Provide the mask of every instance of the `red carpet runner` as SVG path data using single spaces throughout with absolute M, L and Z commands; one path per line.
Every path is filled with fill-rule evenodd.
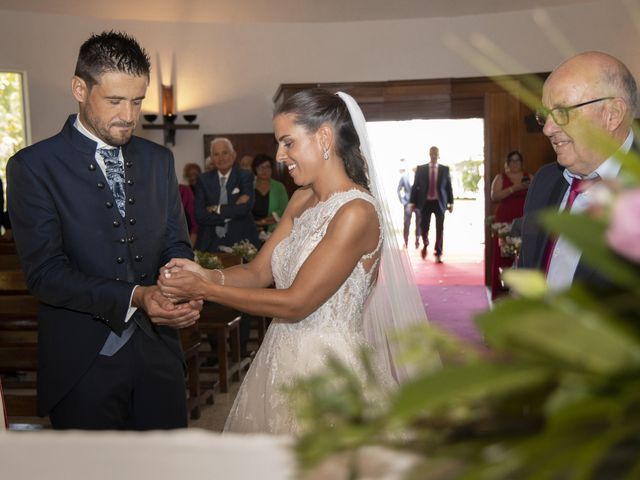
M 442 257 L 444 263 L 436 264 L 431 249 L 425 261 L 420 258 L 420 250 L 409 247 L 409 253 L 417 284 L 423 300 L 429 321 L 454 334 L 463 340 L 475 344 L 482 344 L 482 339 L 473 321 L 473 314 L 485 310 L 489 307 L 486 288 L 484 284 L 484 263 L 473 258 L 483 258 L 476 252 L 472 254 L 456 251 Z

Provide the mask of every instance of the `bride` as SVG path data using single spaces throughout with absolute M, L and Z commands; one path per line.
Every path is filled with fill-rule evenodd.
M 222 304 L 253 315 L 274 317 L 263 342 L 244 380 L 226 423 L 225 431 L 241 432 L 296 433 L 301 429 L 282 389 L 296 379 L 322 369 L 330 353 L 364 376 L 359 359 L 360 347 L 367 345 L 375 347 L 378 370 L 390 385 L 407 374 L 393 360 L 393 344 L 386 338 L 387 329 L 426 320 L 406 258 L 388 246 L 398 242 L 383 239 L 385 230 L 390 230 L 383 211 L 372 192 L 379 195 L 373 170 L 367 165 L 369 154 L 363 115 L 355 101 L 346 94 L 314 89 L 296 93 L 275 110 L 273 123 L 278 146 L 277 161 L 284 164 L 299 189 L 294 193 L 278 226 L 252 262 L 223 270 L 206 270 L 185 259 L 174 259 L 163 268 L 158 282 L 163 293 L 173 299 L 203 299 Z M 274 281 L 276 289 L 268 288 Z

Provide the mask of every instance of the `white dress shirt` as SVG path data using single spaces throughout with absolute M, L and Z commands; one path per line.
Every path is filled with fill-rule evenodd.
M 564 237 L 560 236 L 557 241 L 551 257 L 547 277 L 547 282 L 550 289 L 557 291 L 566 289 L 571 286 L 581 255 L 580 251 Z M 620 162 L 615 157 L 618 152 L 628 153 L 633 143 L 634 137 L 631 131 L 617 152 L 608 158 L 593 172 L 583 179 L 614 179 L 618 176 L 621 166 Z M 585 212 L 594 204 L 594 192 L 588 189 L 577 195 L 570 211 L 573 214 Z M 562 173 L 570 186 L 574 178 L 580 178 L 579 176 L 571 173 L 566 169 Z M 569 194 L 568 188 L 559 207 L 560 211 L 564 210 Z

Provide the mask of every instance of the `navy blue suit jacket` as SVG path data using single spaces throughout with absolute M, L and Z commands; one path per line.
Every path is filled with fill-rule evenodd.
M 122 149 L 125 165 L 126 219 L 120 216 L 110 189 L 95 159 L 96 143 L 74 128 L 75 115 L 71 115 L 59 134 L 19 151 L 8 163 L 8 205 L 18 252 L 30 292 L 40 300 L 38 347 L 39 351 L 38 396 L 38 412 L 44 416 L 75 384 L 93 362 L 111 331 L 121 334 L 134 285 L 155 285 L 160 266 L 173 257 L 193 258 L 175 173 L 173 156 L 168 149 L 135 136 Z M 180 356 L 181 352 L 177 330 L 167 327 L 155 327 L 162 340 Z
M 429 190 L 430 177 L 429 172 L 429 164 L 417 166 L 414 182 L 411 191 L 411 203 L 415 204 L 418 209 L 422 210 L 425 204 Z M 449 167 L 438 164 L 436 186 L 438 198 L 438 204 L 442 213 L 446 210 L 448 206 L 454 203 Z
M 558 209 L 569 186 L 563 174 L 565 168 L 554 162 L 542 166 L 534 176 L 526 197 L 521 226 L 522 242 L 517 264 L 518 268 L 529 268 L 542 270 L 545 252 L 549 241 L 549 235 L 539 222 L 539 214 L 546 209 Z M 610 283 L 597 271 L 580 259 L 574 275 L 574 281 L 579 281 L 606 288 Z
M 207 207 L 219 204 L 220 194 L 220 183 L 217 170 L 206 172 L 198 177 L 195 195 L 195 214 L 199 227 L 198 238 L 195 245 L 198 250 L 213 252 L 219 251 L 221 245 L 231 247 L 234 243 L 247 239 L 256 246 L 259 246 L 258 234 L 254 219 L 251 213 L 255 197 L 254 188 L 254 178 L 251 173 L 234 166 L 230 171 L 226 185 L 228 204 L 221 206 L 220 214 L 207 212 Z M 215 226 L 224 226 L 226 222 L 228 228 L 224 238 L 219 238 L 215 231 Z M 243 195 L 248 195 L 250 198 L 249 202 L 238 205 L 236 200 Z

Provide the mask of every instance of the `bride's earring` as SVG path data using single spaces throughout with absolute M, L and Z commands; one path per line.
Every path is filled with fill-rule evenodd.
M 325 146 L 323 149 L 323 155 L 322 153 L 323 158 L 325 161 L 329 160 L 329 151 Z

